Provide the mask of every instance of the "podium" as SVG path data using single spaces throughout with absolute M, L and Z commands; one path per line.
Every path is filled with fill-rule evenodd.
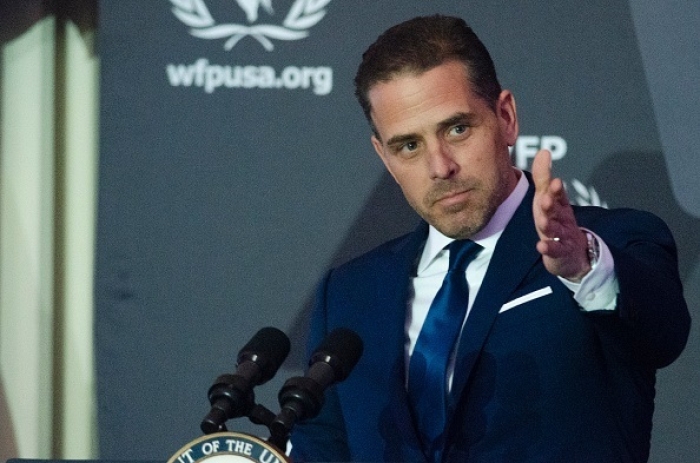
M 227 431 L 205 435 L 195 439 L 182 447 L 170 457 L 167 463 L 194 463 L 206 459 L 211 463 L 289 463 L 289 459 L 275 446 L 260 438 L 247 434 Z M 30 459 L 12 458 L 5 463 L 166 463 L 165 461 L 142 460 L 62 460 L 40 459 Z

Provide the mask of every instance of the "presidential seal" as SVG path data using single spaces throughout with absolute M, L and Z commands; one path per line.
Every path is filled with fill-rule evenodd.
M 250 461 L 262 463 L 289 463 L 289 459 L 275 446 L 259 438 L 245 434 L 233 432 L 221 432 L 206 435 L 192 441 L 183 447 L 169 459 L 167 463 L 193 463 L 206 461 L 206 463 L 249 463 Z

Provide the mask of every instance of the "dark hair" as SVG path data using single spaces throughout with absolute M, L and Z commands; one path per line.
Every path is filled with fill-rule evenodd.
M 420 74 L 452 60 L 464 63 L 475 92 L 494 109 L 501 90 L 493 62 L 485 46 L 462 18 L 439 15 L 423 17 L 417 17 L 399 24 L 388 29 L 364 52 L 362 61 L 355 77 L 355 94 L 373 131 L 377 134 L 370 115 L 371 107 L 368 96 L 370 90 L 376 83 L 389 81 L 399 74 L 411 73 Z

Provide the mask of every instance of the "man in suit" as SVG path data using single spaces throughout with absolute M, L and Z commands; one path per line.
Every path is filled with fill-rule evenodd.
M 389 29 L 365 52 L 355 80 L 358 98 L 372 129 L 371 143 L 411 205 L 424 220 L 417 229 L 329 272 L 319 286 L 308 345 L 316 346 L 329 330 L 341 326 L 355 330 L 364 341 L 364 354 L 348 379 L 328 391 L 320 416 L 294 429 L 292 457 L 295 461 L 528 462 L 639 462 L 648 460 L 656 370 L 671 363 L 684 348 L 691 323 L 679 280 L 675 243 L 663 221 L 641 211 L 570 206 L 561 179 L 552 178 L 550 152 L 538 152 L 530 174 L 512 167 L 509 151 L 519 132 L 514 96 L 499 85 L 491 58 L 481 42 L 461 18 L 435 16 L 416 18 Z M 469 243 L 470 261 L 453 271 L 452 253 Z

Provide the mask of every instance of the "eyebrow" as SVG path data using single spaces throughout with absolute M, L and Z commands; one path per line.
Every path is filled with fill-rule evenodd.
M 402 135 L 397 135 L 389 139 L 386 143 L 388 147 L 398 146 L 402 145 L 408 142 L 413 141 L 420 137 L 416 134 L 404 134 Z
M 444 130 L 450 127 L 455 125 L 464 124 L 469 126 L 473 126 L 477 119 L 477 115 L 473 113 L 459 112 L 451 117 L 438 123 L 437 125 L 440 131 Z
M 459 112 L 437 124 L 438 131 L 442 131 L 452 126 L 460 124 L 464 124 L 469 126 L 473 126 L 477 119 L 477 115 L 473 113 Z M 410 133 L 408 134 L 402 134 L 394 136 L 386 141 L 387 146 L 394 146 L 401 145 L 407 142 L 416 140 L 421 137 L 416 133 Z

